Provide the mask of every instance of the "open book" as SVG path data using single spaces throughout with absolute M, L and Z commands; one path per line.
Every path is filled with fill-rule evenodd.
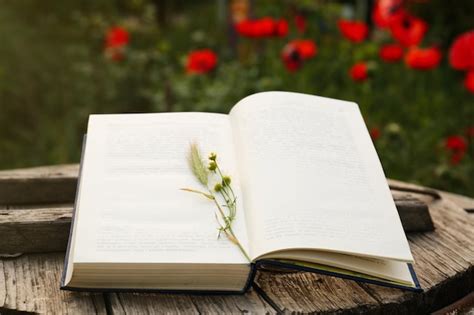
M 379 160 L 358 107 L 355 103 L 289 92 L 266 92 L 252 95 L 241 100 L 228 114 L 200 113 L 120 114 L 90 116 L 86 143 L 84 147 L 75 210 L 62 282 L 62 289 L 198 291 L 243 292 L 251 285 L 255 271 L 261 264 L 317 272 L 374 283 L 415 290 L 420 288 L 411 265 L 413 258 Z M 216 208 L 212 202 L 198 195 L 180 190 L 184 187 L 200 187 L 188 166 L 187 155 L 192 142 L 198 143 L 204 156 L 211 151 L 218 153 L 220 166 L 232 177 L 232 184 L 237 196 L 237 216 L 232 229 L 253 261 L 248 261 L 237 246 L 224 237 L 217 238 Z

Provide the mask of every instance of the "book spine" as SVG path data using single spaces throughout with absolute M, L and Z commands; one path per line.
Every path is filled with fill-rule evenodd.
M 253 285 L 257 271 L 257 266 L 255 263 L 251 263 L 250 267 L 250 271 L 249 276 L 247 280 L 246 284 L 241 292 L 242 293 L 246 293 Z
M 87 135 L 85 134 L 83 138 L 81 153 L 80 165 L 79 169 L 75 199 L 72 215 L 70 230 L 69 235 L 68 243 L 65 256 L 63 272 L 61 278 L 60 287 L 62 290 L 65 286 L 65 282 L 67 271 L 68 264 L 69 260 L 69 256 L 71 248 L 72 237 L 73 233 L 74 223 L 76 216 L 76 208 L 78 200 L 79 190 L 80 184 L 83 165 L 84 157 L 86 142 Z

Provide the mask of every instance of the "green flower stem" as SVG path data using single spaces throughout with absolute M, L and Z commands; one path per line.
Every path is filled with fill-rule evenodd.
M 209 199 L 214 199 L 213 195 L 211 194 L 206 193 L 198 190 L 187 188 L 181 188 L 180 190 L 186 191 L 194 193 L 203 195 L 204 196 Z
M 251 259 L 241 244 L 238 240 L 233 231 L 231 227 L 229 225 L 228 231 L 229 229 L 229 232 L 232 236 L 235 241 L 235 245 L 236 244 L 247 259 L 250 263 L 252 261 Z
M 213 200 L 219 211 L 225 223 L 227 221 L 226 218 L 226 216 L 223 210 L 219 204 L 217 200 L 214 195 L 214 194 L 211 189 L 208 188 L 209 194 L 214 197 L 211 199 Z
M 229 199 L 231 199 L 234 204 L 236 199 L 235 194 L 231 186 L 229 185 L 224 185 L 224 191 L 227 187 L 232 195 L 232 199 L 230 196 Z M 216 162 L 216 168 L 220 176 L 222 181 L 224 180 L 224 176 L 218 164 Z M 226 193 L 227 195 L 227 190 Z
M 188 188 L 182 188 L 182 190 L 194 193 L 199 194 L 213 201 L 217 208 L 223 223 L 219 220 L 217 212 L 215 214 L 217 222 L 219 226 L 219 236 L 222 231 L 231 242 L 237 245 L 246 258 L 251 262 L 251 259 L 237 238 L 232 228 L 232 224 L 236 216 L 236 196 L 230 185 L 231 181 L 230 177 L 224 176 L 217 163 L 217 156 L 215 153 L 211 153 L 208 158 L 210 161 L 208 166 L 206 167 L 200 154 L 199 149 L 196 143 L 191 143 L 188 160 L 189 165 L 192 172 L 200 183 L 205 187 L 208 192 L 205 192 Z M 214 190 L 209 187 L 209 177 L 211 173 L 219 176 L 221 181 L 215 184 Z M 217 198 L 215 192 L 220 194 L 220 195 L 225 202 L 225 205 L 228 209 L 228 216 L 225 211 L 224 211 Z
M 212 191 L 208 187 L 209 194 L 213 196 L 213 200 L 224 221 L 226 225 L 225 227 L 220 226 L 221 230 L 225 233 L 229 240 L 231 240 L 234 244 L 238 246 L 241 251 L 248 260 L 250 262 L 251 262 L 251 258 L 250 257 L 247 253 L 238 239 L 235 235 L 231 226 L 231 222 L 225 214 L 222 208 L 219 204 Z

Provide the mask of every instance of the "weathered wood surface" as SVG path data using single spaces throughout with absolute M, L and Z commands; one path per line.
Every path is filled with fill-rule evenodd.
M 432 231 L 434 227 L 428 206 L 429 201 L 423 200 L 412 193 L 400 192 L 393 190 L 392 195 L 394 200 L 405 232 L 421 232 Z
M 156 314 L 160 313 L 177 314 L 234 314 L 241 313 L 264 314 L 274 314 L 277 312 L 269 305 L 252 289 L 244 295 L 223 295 L 219 296 L 213 295 L 183 295 L 127 293 L 112 293 L 107 296 L 113 314 Z
M 377 314 L 414 313 L 427 313 L 443 308 L 461 298 L 474 290 L 474 215 L 465 211 L 462 207 L 469 209 L 471 198 L 429 190 L 432 195 L 392 191 L 401 215 L 400 204 L 405 203 L 407 211 L 428 205 L 435 231 L 423 233 L 409 233 L 408 238 L 416 261 L 414 265 L 425 293 L 414 293 L 304 272 L 282 273 L 264 271 L 259 273 L 255 288 L 245 295 L 217 296 L 115 293 L 101 294 L 66 292 L 58 289 L 64 253 L 28 254 L 10 258 L 0 258 L 0 295 L 0 314 L 26 312 L 64 314 L 106 313 L 110 314 L 193 313 L 272 313 L 279 312 L 328 313 L 358 313 L 365 312 Z M 62 167 L 40 168 L 36 175 L 33 169 L 16 172 L 3 170 L 0 180 L 16 178 L 15 190 L 26 186 L 28 191 L 40 186 L 50 196 L 37 202 L 30 196 L 15 192 L 17 197 L 8 199 L 13 202 L 6 206 L 5 193 L 0 193 L 0 248 L 8 249 L 8 253 L 13 254 L 17 252 L 52 251 L 64 248 L 68 235 L 74 193 L 65 189 L 55 202 L 51 189 L 57 184 L 48 186 L 48 180 L 37 180 L 31 178 L 42 177 L 66 176 L 70 179 L 62 184 L 74 188 L 77 174 L 77 166 L 66 166 L 63 171 Z M 391 185 L 415 190 L 427 188 L 390 180 Z M 25 178 L 31 179 L 37 183 L 30 186 Z M 5 185 L 0 184 L 0 191 Z
M 64 251 L 67 246 L 71 220 L 72 210 L 72 206 L 53 205 L 47 206 L 41 205 L 33 207 L 31 206 L 27 207 L 11 206 L 6 209 L 0 210 L 0 254 L 9 253 L 26 253 L 43 252 Z
M 462 208 L 469 212 L 474 212 L 474 199 L 460 195 L 447 192 L 440 192 L 441 196 L 445 197 L 445 198 L 449 199 Z
M 52 254 L 38 254 L 24 255 L 17 258 L 5 259 L 0 259 L 0 314 L 40 313 L 51 314 L 106 314 L 106 309 L 103 297 L 101 293 L 78 293 L 59 291 L 58 286 L 63 266 L 64 253 L 56 253 Z
M 31 168 L 9 171 L 8 170 L 0 171 L 0 204 L 14 205 L 15 204 L 35 204 L 65 202 L 70 202 L 74 200 L 77 183 L 78 172 L 79 168 L 77 164 L 65 165 L 43 167 Z
M 0 314 L 4 314 L 21 312 L 30 313 L 65 314 L 138 314 L 176 313 L 180 314 L 231 313 L 276 313 L 269 305 L 252 290 L 245 295 L 211 296 L 176 295 L 166 294 L 124 294 L 80 293 L 59 290 L 59 283 L 63 265 L 64 253 L 51 253 L 49 254 L 34 254 L 24 255 L 17 258 L 0 260 Z
M 205 314 L 256 313 L 275 313 L 274 309 L 252 290 L 244 295 L 200 296 L 187 295 L 122 293 L 84 293 L 64 291 L 59 290 L 59 283 L 63 267 L 64 253 L 37 254 L 30 254 L 8 259 L 0 259 L 0 314 L 16 313 L 20 312 L 31 313 L 64 314 Z
M 410 189 L 428 192 L 428 193 L 433 192 L 443 198 L 449 200 L 453 202 L 458 206 L 469 212 L 474 212 L 474 198 L 469 197 L 449 192 L 438 190 L 433 189 L 410 183 L 407 183 L 400 181 L 392 179 L 387 179 L 390 186 L 397 187 L 401 187 L 406 189 Z

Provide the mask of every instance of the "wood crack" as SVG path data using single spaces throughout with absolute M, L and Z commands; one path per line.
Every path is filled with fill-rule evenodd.
M 366 285 L 367 284 L 361 283 L 357 283 L 358 286 L 363 290 L 372 298 L 379 304 L 382 305 L 383 303 L 383 301 L 369 289 Z
M 194 307 L 199 315 L 203 314 L 202 313 L 198 305 L 194 300 L 195 299 L 191 298 L 191 302 Z
M 267 303 L 279 314 L 280 314 L 284 313 L 284 309 L 282 309 L 271 299 L 257 283 L 254 283 L 252 287 L 259 296 Z
M 110 293 L 104 293 L 103 292 L 102 297 L 104 301 L 105 309 L 107 315 L 113 315 L 114 313 L 112 309 L 112 306 L 110 297 Z
M 5 315 L 12 315 L 35 314 L 40 314 L 36 312 L 23 311 L 20 311 L 12 309 L 4 308 L 5 307 L 0 307 L 0 314 Z

